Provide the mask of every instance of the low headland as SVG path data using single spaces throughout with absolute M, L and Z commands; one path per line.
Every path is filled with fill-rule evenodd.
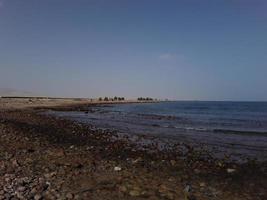
M 196 149 L 189 144 L 180 142 L 169 147 L 159 149 L 156 141 L 142 147 L 134 142 L 128 135 L 121 136 L 115 131 L 103 130 L 96 127 L 49 115 L 43 113 L 48 110 L 83 111 L 88 112 L 91 106 L 110 103 L 159 102 L 149 99 L 125 100 L 81 99 L 39 98 L 0 98 L 0 199 L 99 199 L 152 199 L 205 200 L 209 199 L 222 200 L 237 200 L 252 199 L 263 200 L 267 199 L 267 163 L 263 161 L 249 160 L 244 163 L 235 163 L 226 156 L 220 159 L 213 157 L 212 153 L 200 148 Z M 143 135 L 139 139 L 147 136 Z

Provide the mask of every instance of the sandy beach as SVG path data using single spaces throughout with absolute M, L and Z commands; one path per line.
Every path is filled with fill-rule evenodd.
M 203 200 L 210 199 L 227 200 L 256 199 L 263 200 L 267 199 L 267 163 L 252 161 L 245 163 L 234 163 L 226 158 L 220 159 L 212 157 L 209 152 L 198 150 L 185 143 L 175 145 L 171 150 L 158 149 L 156 144 L 152 144 L 143 149 L 138 146 L 127 137 L 119 137 L 115 131 L 112 132 L 58 117 L 44 115 L 43 112 L 49 109 L 60 110 L 83 110 L 95 104 L 104 103 L 85 99 L 0 99 L 0 199 L 102 199 L 156 199 Z
M 138 103 L 143 102 L 141 103 L 152 102 L 150 101 L 138 101 L 134 100 L 114 101 L 100 101 L 97 99 L 72 98 L 43 98 L 45 97 L 37 98 L 39 97 L 33 98 L 29 97 L 29 98 L 25 97 L 17 98 L 13 97 L 9 98 L 7 97 L 5 98 L 0 98 L 0 109 L 2 110 L 6 110 L 27 109 L 32 109 L 39 108 L 37 109 L 46 108 L 51 108 L 56 107 L 58 111 L 60 108 L 64 109 L 64 107 L 67 107 L 67 110 L 74 109 L 78 109 L 85 108 L 89 105 L 100 104 L 109 104 L 128 103 Z M 154 102 L 158 102 L 156 101 L 151 101 Z

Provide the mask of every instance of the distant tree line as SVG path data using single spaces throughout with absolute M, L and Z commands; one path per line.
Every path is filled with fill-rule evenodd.
M 118 97 L 116 96 L 112 98 L 108 97 L 103 97 L 105 98 L 99 97 L 99 99 L 97 100 L 102 101 L 123 101 L 126 99 L 123 97 Z
M 138 97 L 137 100 L 140 101 L 153 101 L 155 99 L 148 97 Z

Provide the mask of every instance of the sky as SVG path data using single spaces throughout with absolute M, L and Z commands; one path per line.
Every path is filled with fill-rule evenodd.
M 35 93 L 39 95 L 69 97 L 123 96 L 130 98 L 145 96 L 183 100 L 204 100 L 267 101 L 267 1 L 263 0 L 175 0 L 37 0 L 0 0 L 0 88 L 8 88 Z

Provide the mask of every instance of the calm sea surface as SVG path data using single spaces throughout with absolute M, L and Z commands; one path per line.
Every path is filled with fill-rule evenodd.
M 211 146 L 220 147 L 221 151 L 226 151 L 237 154 L 255 157 L 261 159 L 267 160 L 267 102 L 215 102 L 193 101 L 178 101 L 174 102 L 148 103 L 140 104 L 122 104 L 106 106 L 101 106 L 92 108 L 92 112 L 87 113 L 81 112 L 56 112 L 57 115 L 69 118 L 82 122 L 89 123 L 101 128 L 108 129 L 113 129 L 122 133 L 135 134 L 141 134 L 152 135 L 161 138 L 168 138 L 169 141 L 182 141 L 202 143 Z

